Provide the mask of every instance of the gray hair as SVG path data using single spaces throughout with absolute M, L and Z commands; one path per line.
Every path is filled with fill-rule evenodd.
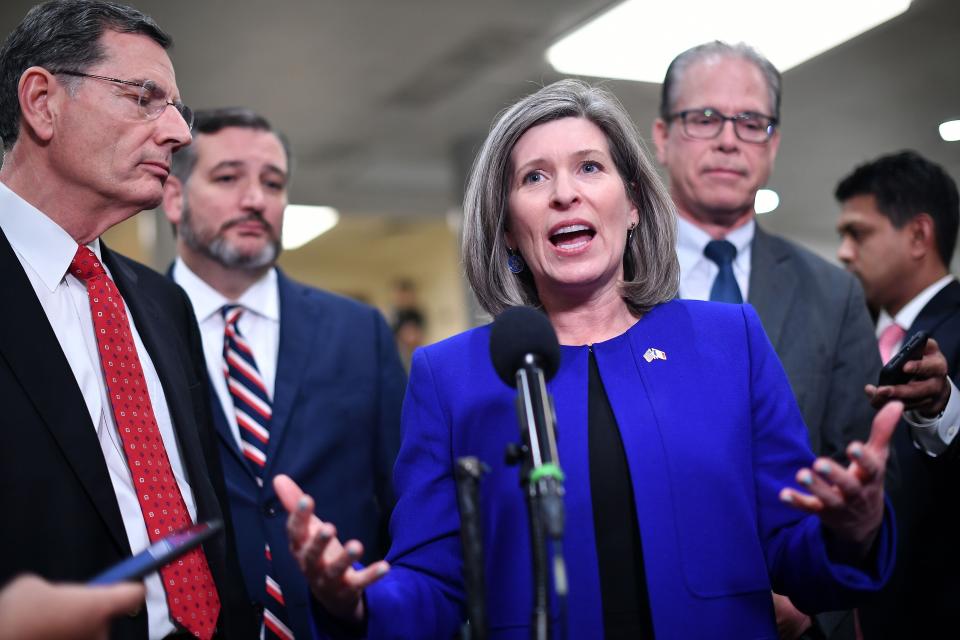
M 240 128 L 266 132 L 274 134 L 282 144 L 287 161 L 287 177 L 292 176 L 293 162 L 291 145 L 287 137 L 282 133 L 274 129 L 266 118 L 250 109 L 242 107 L 227 107 L 195 111 L 192 132 L 195 138 L 202 134 L 212 135 L 226 128 Z M 198 158 L 197 144 L 182 146 L 175 152 L 172 159 L 171 172 L 181 183 L 186 184 L 195 167 Z
M 668 67 L 661 89 L 660 117 L 667 122 L 676 102 L 678 87 L 686 70 L 694 64 L 712 58 L 738 58 L 754 64 L 761 72 L 767 84 L 770 99 L 771 115 L 779 121 L 780 117 L 781 93 L 782 82 L 780 73 L 769 60 L 752 47 L 744 43 L 730 44 L 718 40 L 690 48 L 676 56 Z
M 628 196 L 639 212 L 639 222 L 624 252 L 624 280 L 620 286 L 622 297 L 633 314 L 639 316 L 658 304 L 674 298 L 678 290 L 679 266 L 675 251 L 676 215 L 673 204 L 644 150 L 639 133 L 619 101 L 610 93 L 577 80 L 561 80 L 545 87 L 521 100 L 501 113 L 493 125 L 474 162 L 465 192 L 462 252 L 467 277 L 480 305 L 493 316 L 514 305 L 542 306 L 529 270 L 516 275 L 510 272 L 506 263 L 508 253 L 504 233 L 507 222 L 512 150 L 520 137 L 535 126 L 567 117 L 586 118 L 602 130 L 608 142 L 612 158 L 624 183 Z
M 105 30 L 146 35 L 166 50 L 173 40 L 150 17 L 131 7 L 101 0 L 53 0 L 32 8 L 17 27 L 9 34 L 0 50 L 0 135 L 5 150 L 11 150 L 19 135 L 21 113 L 18 92 L 20 78 L 26 69 L 33 66 L 43 67 L 52 73 L 63 71 L 82 72 L 104 59 L 104 52 L 100 40 Z

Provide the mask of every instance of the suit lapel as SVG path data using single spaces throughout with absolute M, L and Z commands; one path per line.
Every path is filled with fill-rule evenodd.
M 796 293 L 797 277 L 794 269 L 790 269 L 790 262 L 793 258 L 786 245 L 764 232 L 757 224 L 751 250 L 751 268 L 749 282 L 748 302 L 754 307 L 760 317 L 764 329 L 775 348 L 779 351 L 782 332 Z
M 201 503 L 200 483 L 208 481 L 202 475 L 205 468 L 201 446 L 194 425 L 195 419 L 190 406 L 190 391 L 187 384 L 188 376 L 177 356 L 183 353 L 185 345 L 178 348 L 175 342 L 180 334 L 159 312 L 154 301 L 144 292 L 135 272 L 115 256 L 101 241 L 101 252 L 136 327 L 138 333 L 152 361 L 163 389 L 184 468 L 193 491 L 199 517 L 205 510 Z
M 207 372 L 207 381 L 209 389 L 209 401 L 211 409 L 213 422 L 217 436 L 221 440 L 223 447 L 221 451 L 227 451 L 238 461 L 238 466 L 246 471 L 251 482 L 255 481 L 255 476 L 251 467 L 242 453 L 232 432 L 225 414 L 220 399 L 217 395 L 208 370 Z M 166 277 L 174 282 L 174 263 L 171 263 L 165 272 Z
M 676 482 L 669 453 L 677 436 L 665 428 L 678 422 L 675 418 L 678 408 L 687 409 L 691 400 L 685 394 L 703 384 L 698 371 L 690 365 L 698 360 L 688 318 L 679 312 L 676 304 L 667 303 L 654 308 L 620 339 L 594 347 L 604 386 L 615 415 L 626 455 L 634 492 L 634 500 L 641 533 L 644 566 L 648 579 L 658 585 L 648 591 L 652 610 L 667 610 L 675 607 L 678 549 L 676 493 L 670 488 Z M 648 362 L 643 356 L 650 349 L 659 350 L 666 359 L 653 358 Z
M 0 355 L 17 375 L 25 392 L 31 399 L 39 415 L 50 431 L 106 525 L 117 548 L 123 556 L 130 552 L 120 512 L 102 453 L 82 395 L 53 330 L 19 261 L 4 234 L 0 230 L 0 272 L 7 275 L 0 279 L 0 298 L 18 302 L 18 312 L 4 315 L 4 330 L 0 332 Z
M 328 351 L 332 348 L 328 342 L 317 340 L 317 336 L 331 335 L 330 325 L 332 320 L 329 314 L 323 314 L 321 304 L 308 298 L 309 290 L 292 283 L 278 268 L 277 272 L 280 303 L 280 333 L 272 416 L 265 474 L 269 474 L 290 418 L 304 372 L 312 362 L 329 362 Z
M 932 334 L 939 328 L 940 324 L 950 317 L 960 312 L 960 281 L 954 280 L 936 294 L 923 308 L 909 329 L 906 339 L 921 330 L 926 330 Z
M 250 464 L 243 455 L 240 449 L 226 417 L 220 399 L 217 395 L 213 385 L 209 378 L 208 370 L 209 403 L 210 402 L 214 426 L 222 445 L 221 451 L 227 450 L 230 455 L 236 459 L 238 466 L 246 471 L 251 483 L 255 482 L 256 477 Z

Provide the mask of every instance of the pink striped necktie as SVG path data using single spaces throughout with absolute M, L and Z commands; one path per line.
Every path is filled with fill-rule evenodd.
M 239 329 L 238 322 L 244 311 L 243 306 L 227 304 L 221 310 L 225 323 L 223 355 L 224 374 L 233 404 L 241 441 L 241 450 L 254 473 L 258 486 L 263 487 L 272 415 L 272 402 L 248 342 Z M 283 640 L 293 640 L 294 636 L 288 626 L 284 599 L 280 585 L 272 576 L 272 559 L 269 545 L 265 545 L 265 552 L 267 573 L 265 579 L 264 625 L 266 638 L 279 638 Z
M 895 353 L 894 349 L 902 341 L 906 334 L 904 329 L 894 322 L 883 330 L 878 340 L 878 345 L 882 361 L 885 365 Z

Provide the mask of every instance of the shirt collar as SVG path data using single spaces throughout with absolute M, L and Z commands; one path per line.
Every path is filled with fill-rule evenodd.
M 677 253 L 682 273 L 688 273 L 700 260 L 708 260 L 703 253 L 706 246 L 713 238 L 702 229 L 683 217 L 677 216 L 678 230 Z M 755 233 L 756 221 L 752 218 L 749 222 L 729 232 L 724 238 L 733 244 L 737 250 L 737 260 L 747 256 Z
M 279 321 L 279 292 L 276 268 L 269 269 L 266 274 L 252 285 L 236 300 L 229 300 L 197 275 L 178 257 L 175 261 L 173 269 L 174 280 L 186 291 L 194 308 L 198 321 L 202 323 L 214 314 L 219 314 L 222 307 L 229 303 L 237 304 L 254 313 L 274 321 Z
M 885 310 L 880 311 L 876 329 L 878 337 L 885 328 L 895 322 L 905 330 L 909 329 L 925 306 L 944 288 L 955 279 L 952 274 L 948 274 L 930 285 L 923 290 L 909 302 L 893 317 Z
M 66 231 L 50 218 L 0 182 L 0 226 L 14 250 L 33 270 L 48 290 L 52 293 L 63 279 L 77 251 L 78 244 Z M 86 246 L 102 259 L 99 239 L 95 239 Z

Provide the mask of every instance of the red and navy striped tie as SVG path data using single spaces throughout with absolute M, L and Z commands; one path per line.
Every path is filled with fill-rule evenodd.
M 272 403 L 254 358 L 252 350 L 238 327 L 238 322 L 244 310 L 240 305 L 224 305 L 221 310 L 225 323 L 225 334 L 223 351 L 224 373 L 234 407 L 241 440 L 241 450 L 254 472 L 258 485 L 263 487 L 263 475 L 268 447 L 270 422 L 272 417 Z M 264 630 L 266 638 L 279 638 L 283 640 L 293 640 L 294 636 L 287 625 L 285 605 L 280 585 L 271 576 L 272 560 L 268 544 L 265 549 L 267 573 L 265 577 L 266 598 L 264 612 Z

